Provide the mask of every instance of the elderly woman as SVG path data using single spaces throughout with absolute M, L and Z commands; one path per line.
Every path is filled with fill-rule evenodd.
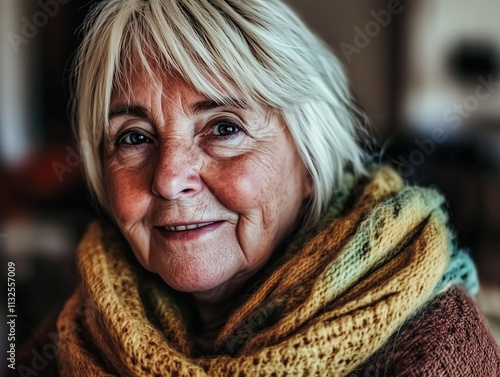
M 361 112 L 353 105 L 344 73 L 338 61 L 286 6 L 277 0 L 111 0 L 100 2 L 89 15 L 85 37 L 76 59 L 75 120 L 89 187 L 109 217 L 91 225 L 77 252 L 81 284 L 58 318 L 58 369 L 62 376 L 356 376 L 375 375 L 492 376 L 499 372 L 500 354 L 469 294 L 478 290 L 475 269 L 466 254 L 455 249 L 453 237 L 448 229 L 443 198 L 433 190 L 406 186 L 392 169 L 367 167 L 360 142 L 364 137 Z

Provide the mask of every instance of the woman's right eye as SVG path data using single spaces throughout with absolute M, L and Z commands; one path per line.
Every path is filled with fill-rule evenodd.
M 152 143 L 153 141 L 152 139 L 143 134 L 136 131 L 128 131 L 123 134 L 117 139 L 117 144 L 123 144 L 128 145 L 135 146 L 147 143 Z

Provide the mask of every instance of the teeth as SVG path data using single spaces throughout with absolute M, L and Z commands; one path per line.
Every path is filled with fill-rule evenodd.
M 176 232 L 190 230 L 206 226 L 214 223 L 212 222 L 208 222 L 206 223 L 194 224 L 183 226 L 166 226 L 165 228 L 170 231 Z

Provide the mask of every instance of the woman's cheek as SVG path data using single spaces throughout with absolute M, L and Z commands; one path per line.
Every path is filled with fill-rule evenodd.
M 148 169 L 112 168 L 106 172 L 106 183 L 109 201 L 114 212 L 114 216 L 118 223 L 127 226 L 139 221 L 143 218 L 151 200 L 151 187 Z
M 207 167 L 204 181 L 212 192 L 223 205 L 230 210 L 243 215 L 245 211 L 255 209 L 256 205 L 264 199 L 263 195 L 267 179 L 261 175 L 264 168 L 258 160 L 249 155 L 245 154 L 218 162 L 214 162 L 217 166 L 212 165 Z

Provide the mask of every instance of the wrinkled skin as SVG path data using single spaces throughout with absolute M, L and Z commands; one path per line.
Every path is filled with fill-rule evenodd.
M 193 294 L 198 301 L 212 308 L 227 301 L 250 277 L 263 267 L 275 249 L 294 228 L 304 206 L 312 191 L 312 181 L 283 122 L 272 113 L 261 108 L 253 109 L 243 106 L 229 107 L 214 103 L 180 79 L 165 77 L 160 85 L 154 86 L 142 80 L 140 71 L 132 78 L 131 93 L 114 93 L 110 107 L 109 140 L 104 144 L 103 155 L 105 183 L 113 216 L 141 264 L 147 269 L 159 275 L 171 288 Z M 178 226 L 209 224 L 194 230 L 174 231 Z

